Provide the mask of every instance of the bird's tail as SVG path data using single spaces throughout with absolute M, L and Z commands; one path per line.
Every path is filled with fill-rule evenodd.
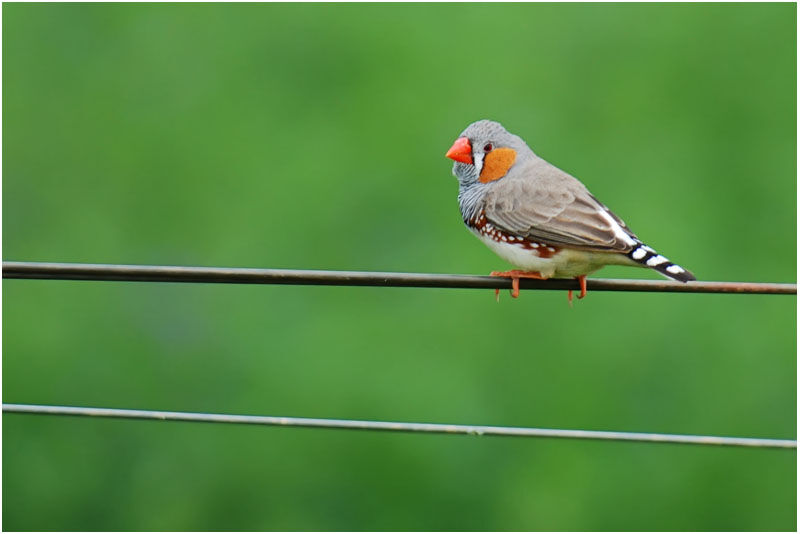
M 638 245 L 626 254 L 632 260 L 646 267 L 651 268 L 668 277 L 678 281 L 685 282 L 696 280 L 695 276 L 689 271 L 660 255 L 655 250 L 644 244 L 638 241 Z

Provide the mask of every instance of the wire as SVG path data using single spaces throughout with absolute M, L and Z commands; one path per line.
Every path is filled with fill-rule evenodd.
M 194 267 L 134 265 L 21 262 L 3 261 L 3 279 L 45 279 L 111 281 L 212 283 L 359 286 L 465 288 L 502 289 L 512 287 L 509 278 L 471 275 L 345 271 Z M 698 281 L 685 283 L 662 280 L 633 280 L 587 279 L 587 290 L 594 291 L 674 292 L 693 293 L 793 294 L 797 295 L 797 284 L 783 283 L 712 282 Z M 579 289 L 578 280 L 562 279 L 539 280 L 521 279 L 520 289 L 558 290 Z
M 510 279 L 500 277 L 442 274 L 231 268 L 23 262 L 3 261 L 3 279 L 38 279 L 159 282 L 362 286 L 465 288 L 502 289 L 510 287 Z M 584 439 L 779 448 L 798 448 L 795 440 L 577 430 L 371 421 L 194 413 L 100 408 L 3 404 L 3 412 L 35 414 L 83 416 L 120 418 L 326 428 L 435 433 Z M 725 282 L 694 282 L 684 283 L 669 281 L 588 279 L 586 288 L 593 291 L 630 291 L 708 293 L 797 294 L 796 284 Z M 553 279 L 545 281 L 522 279 L 520 289 L 566 290 L 579 288 L 577 280 Z
M 69 416 L 79 416 L 170 421 L 221 423 L 359 430 L 455 434 L 579 439 L 709 445 L 767 448 L 782 448 L 797 449 L 796 440 L 728 437 L 604 431 L 547 429 L 537 428 L 444 424 L 395 422 L 287 417 L 218 414 L 122 409 L 17 404 L 2 404 L 3 413 L 16 413 Z

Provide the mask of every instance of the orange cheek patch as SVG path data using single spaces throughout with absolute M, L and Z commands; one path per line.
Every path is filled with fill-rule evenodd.
M 505 176 L 508 171 L 515 161 L 516 155 L 515 149 L 507 148 L 498 148 L 485 155 L 482 169 L 479 178 L 482 183 L 487 183 L 496 180 Z

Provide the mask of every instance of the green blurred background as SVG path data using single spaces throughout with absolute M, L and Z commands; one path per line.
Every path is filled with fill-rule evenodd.
M 794 281 L 796 271 L 796 6 L 787 4 L 559 5 L 3 4 L 3 259 L 9 260 L 473 273 L 508 267 L 463 228 L 456 202 L 457 183 L 443 154 L 466 124 L 483 117 L 499 120 L 548 160 L 577 176 L 646 241 L 705 280 Z M 595 293 L 569 309 L 564 292 L 524 292 L 517 301 L 476 290 L 240 286 L 4 280 L 3 284 L 3 402 L 790 438 L 796 436 L 796 298 L 780 296 Z M 796 530 L 796 452 L 709 447 L 393 434 L 5 415 L 3 419 L 3 527 L 7 530 Z M 618 267 L 599 272 L 602 277 L 659 278 L 656 273 Z

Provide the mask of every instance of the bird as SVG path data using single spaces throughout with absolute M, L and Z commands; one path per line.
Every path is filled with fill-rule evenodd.
M 519 278 L 547 279 L 552 278 L 576 278 L 579 283 L 581 300 L 586 296 L 586 276 L 607 265 L 624 265 L 650 268 L 669 278 L 682 282 L 697 280 L 692 273 L 658 253 L 639 239 L 618 216 L 602 203 L 577 179 L 536 155 L 520 137 L 509 132 L 499 123 L 491 120 L 479 120 L 471 124 L 461 133 L 447 152 L 446 157 L 454 160 L 453 172 L 459 183 L 458 201 L 462 218 L 467 228 L 494 252 L 518 269 L 506 271 L 493 271 L 490 275 L 510 278 L 512 282 L 511 297 L 519 297 Z M 568 301 L 572 304 L 572 290 L 568 291 Z

